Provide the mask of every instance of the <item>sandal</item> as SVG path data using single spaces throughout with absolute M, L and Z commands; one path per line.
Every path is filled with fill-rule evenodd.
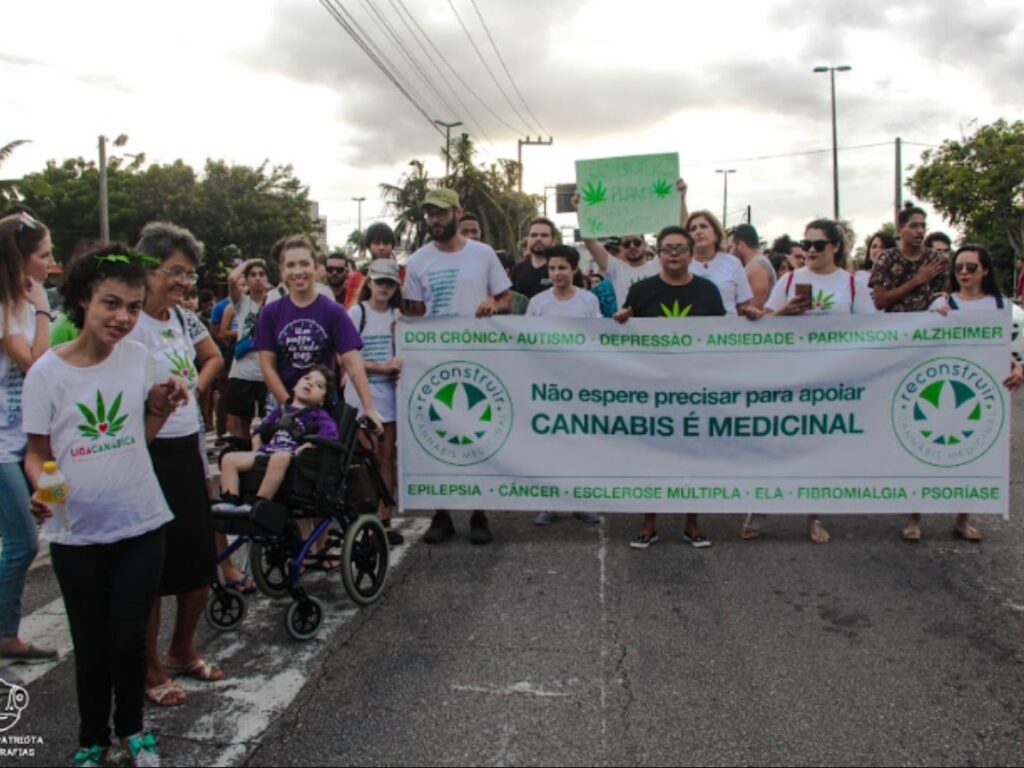
M 749 513 L 746 517 L 740 531 L 740 538 L 743 540 L 758 540 L 761 536 L 761 528 L 762 515 L 754 513 Z
M 826 544 L 830 542 L 830 534 L 818 518 L 811 521 L 809 528 L 809 537 L 811 542 L 817 544 Z
M 185 692 L 174 680 L 170 679 L 161 684 L 153 687 L 146 688 L 144 692 L 146 698 L 155 705 L 162 707 L 168 707 L 177 706 L 184 703 L 187 697 Z M 173 699 L 170 701 L 166 700 L 169 698 Z
M 251 577 L 244 577 L 230 580 L 225 584 L 225 588 L 230 589 L 235 589 L 243 595 L 250 595 L 256 592 L 257 588 Z
M 906 523 L 901 532 L 902 537 L 905 541 L 912 542 L 919 542 L 922 537 L 921 527 L 919 521 L 911 520 Z
M 200 656 L 185 665 L 176 664 L 166 657 L 163 665 L 167 672 L 174 674 L 184 675 L 203 682 L 217 682 L 225 679 L 226 675 L 220 667 L 207 661 Z
M 954 536 L 969 542 L 978 542 L 982 541 L 982 536 L 981 532 L 969 523 L 955 526 L 953 530 Z

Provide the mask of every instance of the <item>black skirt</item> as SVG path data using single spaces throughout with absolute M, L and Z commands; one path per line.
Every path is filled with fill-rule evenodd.
M 176 438 L 157 438 L 150 443 L 149 449 L 155 473 L 174 518 L 166 527 L 166 552 L 159 592 L 160 596 L 183 594 L 211 584 L 215 576 L 215 553 L 206 480 L 197 435 Z

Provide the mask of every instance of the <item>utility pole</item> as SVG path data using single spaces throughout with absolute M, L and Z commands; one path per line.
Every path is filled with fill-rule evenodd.
M 518 187 L 518 191 L 522 191 L 523 170 L 522 153 L 523 146 L 532 146 L 536 145 L 549 146 L 553 144 L 553 138 L 549 137 L 546 141 L 542 140 L 539 136 L 535 141 L 528 136 L 526 138 L 517 140 L 518 147 L 517 150 L 517 160 L 519 172 Z
M 358 248 L 358 252 L 361 258 L 363 255 L 363 237 L 361 212 L 362 202 L 367 198 L 363 197 L 353 197 L 352 200 L 357 202 L 358 207 L 357 222 L 357 230 L 360 238 Z
M 894 226 L 898 220 L 899 214 L 902 207 L 902 142 L 900 137 L 896 137 L 895 142 L 895 183 L 894 206 L 894 215 L 893 222 Z
M 106 137 L 101 135 L 99 138 L 99 188 L 100 238 L 103 245 L 107 244 L 110 240 L 107 176 Z
M 446 141 L 445 148 L 446 171 L 445 176 L 447 177 L 450 172 L 450 132 L 452 128 L 463 125 L 461 121 L 450 122 L 450 123 L 435 119 L 433 122 L 438 125 L 445 128 Z
M 851 71 L 852 67 L 844 65 L 842 66 L 819 66 L 814 68 L 813 72 L 818 73 L 829 72 L 831 85 L 831 107 L 832 129 L 833 168 L 834 218 L 837 222 L 840 216 L 838 166 L 836 102 L 835 91 L 835 72 Z
M 736 172 L 735 169 L 716 169 L 716 173 L 720 173 L 723 174 L 724 187 L 723 190 L 723 209 L 722 224 L 723 230 L 726 226 L 728 192 L 728 175 Z

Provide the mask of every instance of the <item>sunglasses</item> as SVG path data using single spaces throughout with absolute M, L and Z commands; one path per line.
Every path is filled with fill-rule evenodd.
M 830 241 L 826 239 L 822 239 L 818 240 L 803 240 L 799 243 L 802 249 L 806 251 L 813 250 L 820 253 L 825 251 L 826 247 L 830 244 Z
M 343 274 L 349 271 L 348 267 L 325 267 L 327 274 Z
M 372 280 L 373 284 L 377 286 L 384 286 L 397 287 L 398 283 L 388 278 L 376 278 Z
M 639 239 L 626 238 L 619 241 L 622 248 L 638 247 L 643 244 L 643 240 Z
M 690 246 L 685 244 L 675 244 L 671 245 L 663 245 L 658 250 L 659 254 L 669 255 L 678 254 L 686 254 L 690 253 Z
M 978 271 L 980 264 L 975 262 L 967 262 L 965 263 L 959 263 L 955 265 L 955 269 L 956 273 L 966 272 L 970 274 L 973 274 Z

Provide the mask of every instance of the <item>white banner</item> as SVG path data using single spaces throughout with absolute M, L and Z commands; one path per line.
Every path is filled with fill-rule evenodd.
M 398 402 L 400 504 L 406 509 L 453 509 L 735 513 L 1008 513 L 1010 396 L 1001 383 L 1010 371 L 1011 314 L 993 311 L 834 317 L 766 318 L 755 323 L 737 318 L 614 321 L 537 318 L 402 320 L 397 327 L 398 355 L 404 360 Z

